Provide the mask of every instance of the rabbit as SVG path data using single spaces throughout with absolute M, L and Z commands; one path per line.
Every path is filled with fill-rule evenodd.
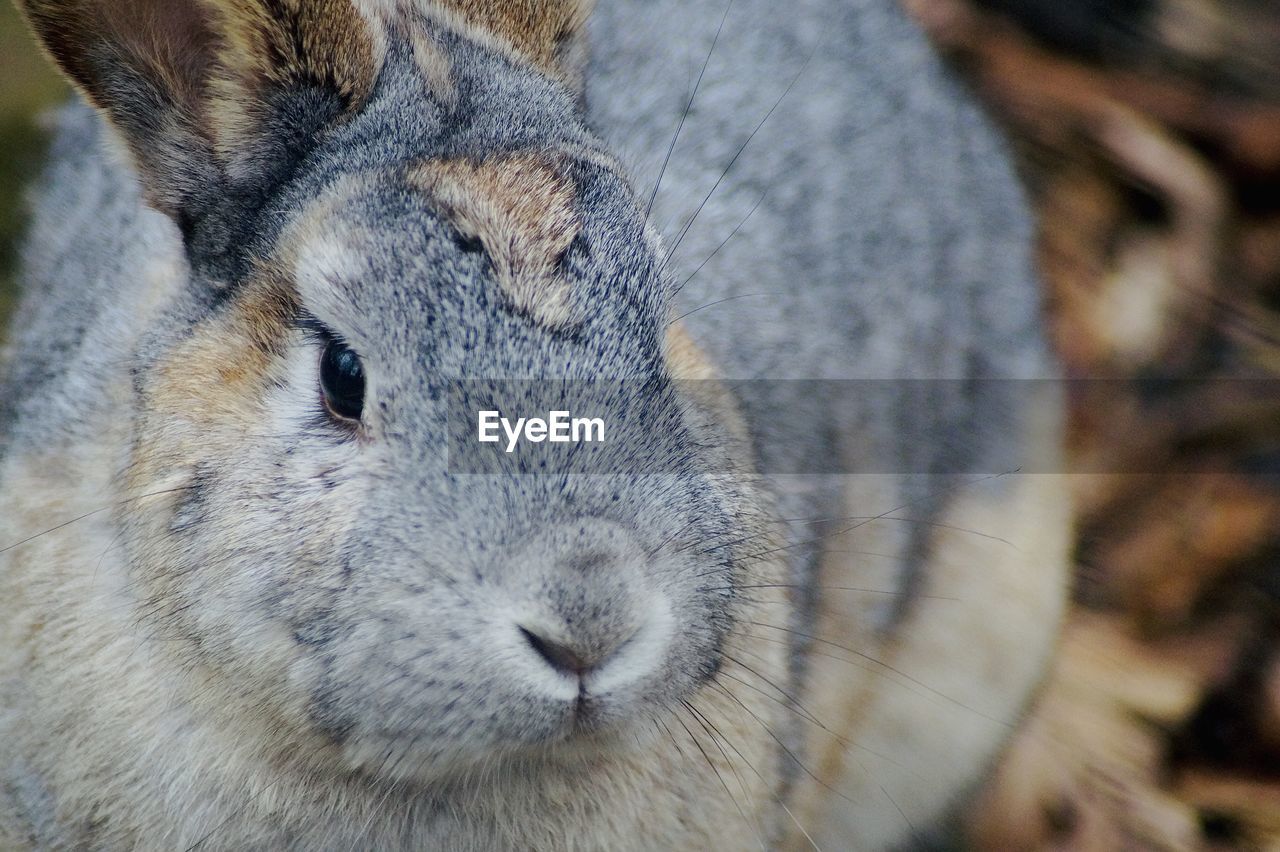
M 1016 390 L 1054 376 L 1030 254 L 1033 223 L 1000 136 L 893 0 L 693 3 L 654 0 L 401 0 L 19 0 L 35 35 L 80 94 L 57 113 L 48 164 L 37 184 L 21 269 L 22 295 L 0 364 L 0 847 L 7 849 L 890 849 L 953 836 L 957 815 L 996 760 L 1049 666 L 1065 599 L 1072 506 L 1056 468 L 1063 415 L 1051 387 L 1031 405 Z M 547 389 L 573 385 L 605 425 L 603 443 L 573 447 L 577 468 L 546 469 L 550 442 L 513 453 L 476 441 L 473 401 L 532 413 Z

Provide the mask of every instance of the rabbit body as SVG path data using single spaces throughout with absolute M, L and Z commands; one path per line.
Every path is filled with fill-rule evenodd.
M 940 830 L 993 762 L 1046 666 L 1062 605 L 1070 508 L 1056 476 L 999 474 L 1007 454 L 1053 460 L 1060 416 L 1052 403 L 1027 409 L 965 382 L 1050 377 L 1029 253 L 1030 219 L 996 134 L 890 0 L 709 4 L 667 2 L 332 2 L 297 8 L 245 0 L 140 3 L 145 23 L 119 5 L 23 0 L 34 30 L 91 103 L 61 111 L 21 270 L 25 290 L 4 350 L 0 426 L 0 602 L 0 848 L 502 849 L 891 848 Z M 648 421 L 586 475 L 459 470 L 447 454 L 451 391 L 460 381 L 603 381 L 606 408 L 644 407 Z M 363 364 L 359 417 L 335 413 L 323 369 L 331 352 L 350 350 Z

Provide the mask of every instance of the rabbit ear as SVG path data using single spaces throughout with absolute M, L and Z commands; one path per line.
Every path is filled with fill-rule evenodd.
M 176 219 L 186 235 L 232 199 L 246 205 L 261 197 L 303 153 L 317 130 L 358 106 L 371 89 L 380 64 L 380 39 L 349 0 L 19 0 L 19 5 L 55 61 L 122 134 L 138 166 L 149 202 Z
M 580 94 L 586 57 L 585 44 L 586 24 L 596 0 L 425 0 L 418 1 L 424 5 L 466 24 L 472 29 L 497 38 L 548 75 L 565 83 Z

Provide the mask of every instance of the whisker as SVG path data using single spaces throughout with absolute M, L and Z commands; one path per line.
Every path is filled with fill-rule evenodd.
M 908 592 L 861 587 L 844 586 L 817 584 L 799 584 L 771 583 L 769 584 L 752 584 L 736 586 L 712 587 L 698 588 L 699 592 L 735 591 L 740 590 L 780 588 L 789 589 L 816 589 L 822 591 L 846 591 L 889 596 L 910 596 L 915 598 L 961 602 L 961 598 L 949 596 L 918 594 Z
M 380 813 L 400 785 L 395 781 L 389 780 L 384 782 L 385 790 L 374 805 L 369 811 L 369 815 L 363 823 L 359 832 L 353 834 L 353 841 L 349 852 L 357 852 L 363 846 L 368 847 L 370 843 L 370 833 L 374 823 Z M 392 748 L 388 747 L 387 754 L 382 760 L 377 774 L 380 778 Z
M 771 799 L 785 812 L 803 835 L 817 852 L 823 852 L 786 804 L 782 796 L 770 790 L 769 794 Z M 720 736 L 725 742 L 760 779 L 769 788 L 768 780 L 724 734 L 720 732 Z M 719 689 L 731 699 L 738 703 L 741 709 L 745 709 L 736 696 L 721 684 L 714 683 Z M 689 704 L 689 709 L 707 721 L 715 730 L 720 731 L 705 715 Z
M 698 267 L 677 286 L 672 290 L 672 296 L 678 295 L 701 271 L 733 238 L 754 214 L 767 196 L 767 190 L 760 197 L 746 215 L 707 257 L 700 263 Z
M 848 516 L 812 519 L 776 519 L 773 523 L 801 523 L 809 527 L 817 523 L 855 521 L 857 522 L 842 529 L 822 534 L 809 539 L 782 545 L 776 548 L 745 555 L 742 559 L 754 559 L 804 546 L 820 544 L 827 539 L 852 532 L 875 521 L 884 520 L 918 524 L 948 529 L 1000 542 L 1016 550 L 1021 550 L 1010 541 L 993 535 L 940 522 L 917 519 L 894 517 L 895 513 L 936 495 L 926 495 L 906 502 L 879 514 L 866 516 L 852 515 Z M 1016 470 L 983 476 L 976 479 L 955 484 L 941 491 L 942 496 L 963 488 L 977 485 L 1015 473 Z M 726 543 L 713 544 L 703 548 L 702 553 L 707 554 L 714 550 L 732 546 L 770 533 L 766 531 L 754 533 Z
M 721 673 L 752 690 L 790 710 L 799 717 L 834 737 L 841 745 L 856 748 L 905 770 L 911 771 L 910 767 L 903 764 L 886 754 L 877 751 L 858 742 L 849 740 L 836 732 L 818 719 L 816 715 L 803 704 L 795 696 L 755 669 L 745 664 L 739 659 L 725 652 L 725 657 L 754 675 L 782 695 L 783 700 L 771 695 L 746 681 L 727 672 Z M 745 648 L 739 650 L 752 656 L 759 656 Z
M 682 320 L 692 315 L 715 306 L 728 302 L 748 298 L 765 297 L 778 295 L 777 293 L 769 292 L 767 293 L 759 293 L 741 294 L 725 297 L 702 305 L 677 316 L 668 322 L 667 326 L 669 327 Z
M 124 534 L 123 528 L 115 534 L 96 562 L 93 574 L 93 577 L 96 582 L 104 562 L 108 554 L 117 546 Z
M 913 695 L 924 698 L 929 698 L 927 693 L 917 690 L 910 684 L 892 678 L 888 672 L 878 665 L 874 667 L 866 664 L 817 649 L 808 649 L 805 654 L 831 660 L 855 667 L 862 671 L 882 677 Z M 786 640 L 757 634 L 743 632 L 744 636 L 754 640 L 775 644 L 791 649 L 791 643 Z
M 1014 727 L 1009 723 L 984 713 L 942 692 L 918 679 L 871 655 L 823 638 L 804 633 L 794 629 L 756 621 L 746 621 L 753 625 L 792 634 L 798 637 L 828 645 L 854 655 L 897 675 L 944 700 L 977 716 L 1007 728 Z
M 882 785 L 878 784 L 880 790 L 890 802 L 900 815 L 907 826 L 910 834 L 915 842 L 923 848 L 925 845 L 916 828 L 907 815 L 888 792 L 886 788 Z
M 745 823 L 752 827 L 753 833 L 757 835 L 757 839 L 760 843 L 763 852 L 767 852 L 767 849 L 756 831 L 753 823 L 747 817 L 737 800 L 733 795 L 726 781 L 696 737 L 677 712 L 671 715 L 686 732 L 694 745 L 702 755 L 707 765 L 712 771 L 728 795 L 731 801 L 742 816 Z M 686 704 L 682 699 L 681 704 Z
M 208 841 L 217 833 L 234 820 L 239 814 L 232 808 L 232 813 L 227 816 L 193 844 L 185 849 L 184 852 L 193 852 Z M 279 784 L 283 781 L 285 776 L 281 774 L 274 780 L 260 790 L 255 798 L 260 798 L 266 794 L 268 790 Z
M 814 717 L 797 702 L 793 701 L 789 695 L 781 690 L 772 682 L 762 678 L 770 686 L 782 693 L 783 698 L 777 697 L 739 677 L 727 672 L 719 672 L 724 676 L 738 683 L 796 714 L 797 716 L 826 731 L 831 731 Z M 745 669 L 754 673 L 754 671 L 726 653 L 725 657 Z
M 673 256 L 694 223 L 704 208 L 747 147 L 776 111 L 793 89 L 809 66 L 816 52 L 816 48 L 807 58 L 799 70 L 779 97 L 737 150 L 689 220 L 679 233 L 672 247 L 668 252 L 662 264 L 664 268 Z
M 687 762 L 688 758 L 678 741 L 661 717 L 655 717 L 653 721 L 664 729 L 676 750 L 683 760 Z
M 821 786 L 838 797 L 851 804 L 856 804 L 845 795 L 829 785 L 812 772 L 776 734 L 771 727 L 735 695 L 730 692 L 721 685 L 725 692 L 762 726 L 764 730 L 779 746 L 787 755 L 804 773 Z
M 786 804 L 780 798 L 776 801 L 796 826 L 806 840 L 816 852 L 824 852 L 821 848 L 803 826 L 798 819 Z
M 896 521 L 951 530 L 998 542 L 1020 551 L 1022 550 L 1008 540 L 975 530 L 939 522 L 920 519 L 893 517 L 886 515 L 864 516 L 861 522 L 811 538 L 785 544 L 776 547 L 741 555 L 738 558 L 744 561 L 758 560 L 768 556 L 793 550 L 811 545 L 818 545 L 828 539 L 853 532 L 875 521 Z M 731 545 L 725 544 L 714 544 L 703 550 L 703 554 L 708 555 L 712 552 Z M 718 569 L 693 576 L 703 577 L 720 572 Z M 859 553 L 854 551 L 829 551 L 835 553 L 844 552 Z M 884 556 L 891 559 L 887 554 L 870 554 Z
M 151 492 L 131 498 L 127 498 L 83 514 L 44 530 L 0 549 L 1 555 L 29 543 L 41 537 L 58 531 L 77 523 L 122 505 L 151 497 L 193 489 L 195 485 L 190 484 Z
M 648 551 L 647 557 L 651 559 L 664 549 L 671 545 L 677 539 L 685 535 L 698 524 L 697 519 L 690 519 L 677 531 L 669 536 L 660 543 Z M 677 549 L 673 552 L 679 554 L 693 545 L 690 545 Z
M 658 193 L 673 152 L 697 94 L 710 61 L 714 52 L 728 15 L 735 1 L 729 0 L 715 33 L 710 47 L 702 66 L 690 96 L 686 104 L 672 139 L 668 147 L 656 181 L 645 208 L 646 219 L 650 216 Z
M 721 743 L 729 745 L 749 767 L 759 775 L 738 749 L 724 737 L 717 727 L 689 701 L 682 699 L 680 703 L 691 713 L 694 719 L 708 735 L 712 742 L 720 752 L 734 775 L 745 797 L 750 798 L 751 793 L 733 761 Z M 744 813 L 744 820 L 748 821 L 761 844 L 762 848 L 766 848 L 759 830 L 760 826 L 758 820 L 749 820 Z

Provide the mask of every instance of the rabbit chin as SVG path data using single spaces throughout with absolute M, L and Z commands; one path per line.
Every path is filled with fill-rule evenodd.
M 346 716 L 347 725 L 332 731 L 346 766 L 363 774 L 396 781 L 437 782 L 488 771 L 496 764 L 579 764 L 633 751 L 679 702 L 693 700 L 703 686 L 703 673 L 715 672 L 716 651 L 672 643 L 675 623 L 667 616 L 636 632 L 606 663 L 587 671 L 557 670 L 529 650 L 513 660 L 504 659 L 500 643 L 493 643 L 489 668 L 479 661 L 449 695 L 423 694 L 411 688 L 370 701 L 366 692 L 362 713 Z M 351 700 L 364 690 L 351 682 L 332 698 L 354 710 Z M 421 675 L 424 683 L 438 680 L 439 672 Z
M 489 774 L 537 775 L 540 770 L 571 770 L 614 760 L 625 761 L 641 756 L 653 747 L 665 712 L 657 708 L 620 707 L 614 701 L 594 701 L 599 710 L 582 709 L 567 701 L 557 712 L 543 705 L 512 709 L 513 715 L 528 714 L 525 736 L 518 739 L 469 741 L 463 737 L 453 742 L 430 741 L 415 735 L 353 737 L 343 746 L 343 757 L 349 768 L 370 777 L 393 782 L 437 786 L 463 783 Z

